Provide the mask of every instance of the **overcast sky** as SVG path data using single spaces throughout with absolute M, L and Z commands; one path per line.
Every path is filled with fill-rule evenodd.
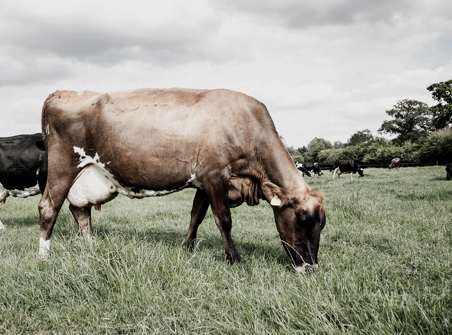
M 332 0 L 312 1 L 290 0 L 267 1 L 257 0 L 222 0 L 96 1 L 0 0 L 0 136 L 40 132 L 40 115 L 43 102 L 50 93 L 62 89 L 79 90 L 114 91 L 145 87 L 226 88 L 243 92 L 256 98 L 267 106 L 279 132 L 289 145 L 296 147 L 306 145 L 315 137 L 344 142 L 358 130 L 370 129 L 374 135 L 387 116 L 385 112 L 402 99 L 416 99 L 431 105 L 435 104 L 426 88 L 429 84 L 452 79 L 452 5 L 449 0 Z

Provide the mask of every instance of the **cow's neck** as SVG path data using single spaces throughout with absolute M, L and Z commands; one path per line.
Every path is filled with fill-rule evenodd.
M 290 191 L 297 190 L 307 194 L 309 188 L 301 176 L 288 152 L 280 141 L 279 141 L 272 147 L 267 148 L 265 155 L 267 159 L 262 161 L 263 177 L 262 182 L 270 181 L 280 187 Z

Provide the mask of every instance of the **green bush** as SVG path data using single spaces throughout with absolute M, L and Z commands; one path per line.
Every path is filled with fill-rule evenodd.
M 303 162 L 305 159 L 317 161 L 321 166 L 327 166 L 339 159 L 354 159 L 360 164 L 366 165 L 383 166 L 389 165 L 392 159 L 398 157 L 402 159 L 402 164 L 409 165 L 434 165 L 438 164 L 442 165 L 452 162 L 452 129 L 447 128 L 430 133 L 423 141 L 416 142 L 407 141 L 398 146 L 392 142 L 375 142 L 358 145 L 348 146 L 341 148 L 331 148 L 327 147 L 319 151 L 322 145 L 318 145 L 313 155 L 307 154 L 307 157 L 299 156 L 293 156 L 294 161 Z M 312 141 L 315 145 L 317 143 L 324 144 L 318 138 Z
M 444 128 L 444 129 L 436 131 L 430 134 L 422 145 L 418 153 L 418 160 L 425 164 L 436 164 L 437 162 L 440 164 L 444 164 L 452 162 L 452 129 L 448 128 Z
M 298 156 L 294 156 L 292 157 L 294 161 L 294 162 L 303 163 L 305 160 L 303 156 L 299 155 Z

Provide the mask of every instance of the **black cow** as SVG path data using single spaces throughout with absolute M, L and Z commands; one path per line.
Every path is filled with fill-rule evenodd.
M 446 165 L 446 169 L 445 169 L 447 174 L 446 175 L 446 180 L 451 180 L 452 178 L 452 163 L 450 163 Z
M 321 171 L 319 163 L 315 162 L 305 162 L 301 164 L 309 171 L 311 171 L 315 174 L 319 176 L 323 174 Z
M 348 160 L 338 160 L 331 164 L 330 172 L 333 172 L 333 178 L 334 180 L 336 173 L 339 177 L 342 173 L 346 172 L 350 172 L 350 176 L 352 180 L 353 178 L 353 173 L 354 175 L 357 171 L 358 172 L 360 176 L 364 176 L 363 170 L 358 165 L 355 160 L 351 159 L 346 159 Z
M 310 173 L 304 164 L 305 163 L 301 163 L 297 162 L 295 163 L 297 168 L 300 172 L 301 172 L 303 176 L 306 175 L 310 177 L 311 177 L 311 174 Z
M 0 205 L 5 202 L 7 197 L 10 196 L 23 198 L 41 193 L 45 189 L 47 174 L 47 153 L 38 149 L 37 145 L 43 145 L 41 132 L 36 134 L 28 134 L 9 137 L 0 137 Z M 5 226 L 0 223 L 0 228 Z

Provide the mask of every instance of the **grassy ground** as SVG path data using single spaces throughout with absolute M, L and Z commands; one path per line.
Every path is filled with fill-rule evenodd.
M 25 334 L 99 333 L 114 334 L 140 333 L 151 334 L 282 334 L 445 334 L 452 333 L 452 273 L 451 266 L 452 244 L 452 183 L 445 180 L 444 167 L 402 168 L 398 170 L 366 169 L 364 178 L 343 176 L 333 181 L 330 174 L 306 179 L 309 185 L 323 189 L 326 195 L 327 224 L 323 232 L 319 255 L 319 269 L 315 274 L 301 275 L 288 269 L 289 260 L 279 241 L 270 207 L 266 202 L 254 207 L 241 206 L 233 210 L 233 237 L 238 249 L 249 265 L 226 266 L 220 235 L 210 214 L 200 228 L 197 246 L 192 254 L 180 247 L 187 228 L 194 191 L 188 190 L 164 197 L 135 200 L 119 197 L 102 207 L 102 213 L 94 212 L 94 238 L 91 243 L 77 234 L 77 228 L 65 204 L 54 230 L 50 257 L 43 261 L 38 256 L 39 228 L 37 206 L 40 197 L 24 199 L 9 198 L 0 211 L 0 218 L 8 229 L 0 232 L 0 333 Z

